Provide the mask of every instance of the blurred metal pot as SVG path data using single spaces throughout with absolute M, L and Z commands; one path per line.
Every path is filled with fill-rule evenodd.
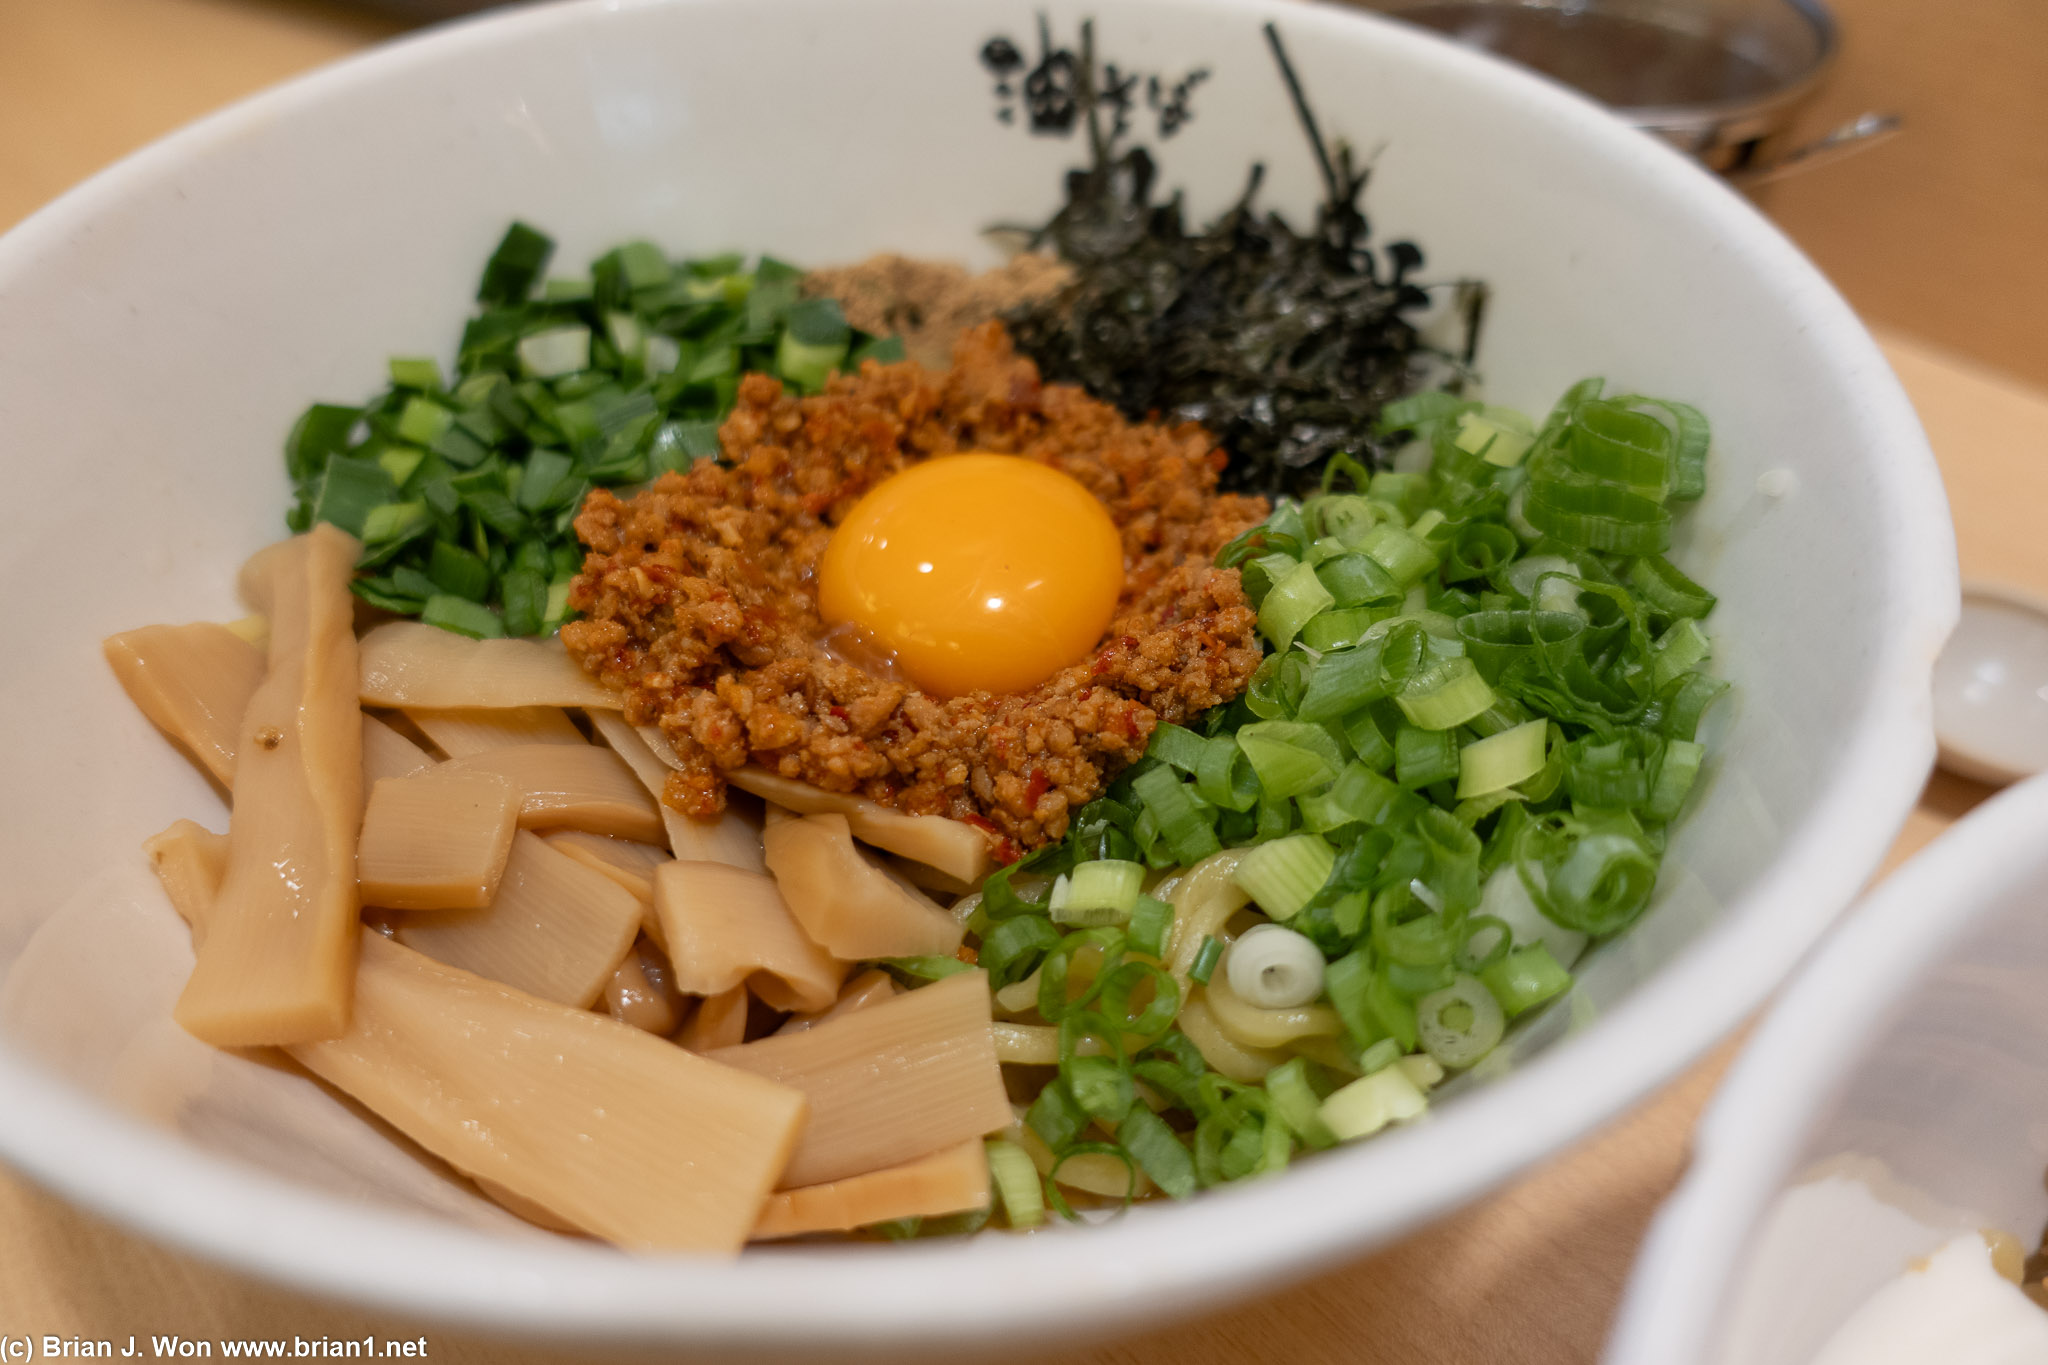
M 1732 179 L 1750 185 L 1866 147 L 1897 129 L 1896 116 L 1867 113 L 1814 142 L 1792 148 L 1787 135 L 1793 116 L 1822 82 L 1837 53 L 1837 32 L 1832 16 L 1818 0 L 1346 0 L 1351 4 L 1420 25 L 1521 63 L 1609 105 L 1619 116 L 1670 141 Z

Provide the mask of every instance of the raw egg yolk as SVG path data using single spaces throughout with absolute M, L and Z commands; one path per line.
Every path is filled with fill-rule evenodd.
M 870 489 L 836 530 L 820 560 L 819 608 L 827 625 L 853 624 L 896 655 L 898 665 L 914 684 L 936 696 L 1022 692 L 1087 655 L 1106 631 L 1122 592 L 1124 577 L 1121 536 L 1102 505 L 1081 483 L 1051 467 L 1019 456 L 978 453 L 933 458 L 896 474 Z

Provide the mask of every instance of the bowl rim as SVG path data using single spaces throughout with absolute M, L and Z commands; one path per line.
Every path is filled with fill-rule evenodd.
M 1691 1167 L 1655 1219 L 1640 1253 L 1603 1360 L 1606 1365 L 1688 1365 L 1706 1361 L 1742 1254 L 1770 1199 L 1795 1172 L 1812 1118 L 1836 1093 L 1843 1073 L 1912 984 L 1938 965 L 1940 952 L 2001 904 L 2002 895 L 2042 865 L 2041 829 L 2048 824 L 2048 773 L 1998 793 L 1945 831 L 1851 910 L 1842 929 L 1814 953 L 1746 1043 L 1696 1129 Z
M 1571 91 L 1485 55 L 1360 11 L 1270 0 L 1177 0 L 1211 11 L 1283 20 L 1300 42 L 1370 43 L 1460 83 L 1489 82 L 1550 119 L 1643 188 L 1707 218 L 1742 259 L 1778 280 L 1788 314 L 1858 393 L 1880 482 L 1879 513 L 1897 537 L 1879 566 L 1898 623 L 1869 663 L 1857 726 L 1827 786 L 1777 858 L 1707 931 L 1591 1028 L 1561 1041 L 1422 1124 L 1298 1167 L 1273 1181 L 1142 1212 L 1080 1235 L 894 1247 L 888 1256 L 794 1247 L 727 1263 L 679 1256 L 637 1257 L 587 1244 L 490 1238 L 402 1211 L 363 1209 L 189 1147 L 87 1098 L 1 1047 L 0 1156 L 64 1197 L 193 1254 L 299 1289 L 474 1328 L 705 1345 L 956 1342 L 1071 1336 L 1217 1307 L 1406 1230 L 1475 1197 L 1609 1120 L 1674 1076 L 1757 1007 L 1872 871 L 1914 802 L 1933 757 L 1930 667 L 1957 613 L 1956 561 L 1945 493 L 1915 415 L 1870 336 L 1819 272 L 1745 201 L 1694 162 Z M 723 6 L 736 0 L 576 0 L 482 15 L 379 46 L 245 99 L 165 137 L 86 181 L 0 238 L 0 281 L 139 187 L 291 110 L 485 47 L 602 19 L 606 11 Z M 1059 1313 L 1024 1295 L 990 1296 L 986 1287 L 1041 1275 L 1058 1258 Z M 792 1297 L 787 1266 L 816 1264 L 830 1292 Z

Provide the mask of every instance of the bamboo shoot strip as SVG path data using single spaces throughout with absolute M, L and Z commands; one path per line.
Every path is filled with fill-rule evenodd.
M 739 1045 L 743 1041 L 748 1017 L 750 996 L 745 986 L 739 986 L 727 992 L 704 998 L 678 1038 L 683 1047 L 694 1052 L 707 1054 L 715 1050 Z
M 644 844 L 576 831 L 555 831 L 543 837 L 550 847 L 608 877 L 637 898 L 642 908 L 642 929 L 663 952 L 667 951 L 666 936 L 655 910 L 652 874 L 655 868 L 672 860 L 666 852 Z M 644 850 L 653 857 L 642 863 L 636 854 L 621 850 Z
M 978 883 L 991 869 L 991 853 L 988 838 L 972 825 L 938 816 L 913 816 L 855 795 L 829 792 L 754 766 L 728 773 L 729 784 L 801 814 L 837 814 L 846 818 L 854 838 L 938 869 L 966 884 Z
M 765 858 L 792 913 L 812 940 L 843 961 L 953 954 L 964 938 L 964 927 L 914 887 L 854 845 L 845 815 L 772 817 L 764 831 Z
M 715 1064 L 607 1017 L 560 1006 L 445 966 L 364 930 L 357 1025 L 339 1040 L 295 1047 L 292 1056 L 457 1169 L 490 1182 L 595 1235 L 631 1248 L 732 1253 L 748 1238 L 802 1124 L 804 1099 L 789 1088 Z
M 761 812 L 751 798 L 744 801 L 728 800 L 727 809 L 716 819 L 700 820 L 671 809 L 663 798 L 669 767 L 655 752 L 647 736 L 660 740 L 660 731 L 653 727 L 634 728 L 615 712 L 593 711 L 587 713 L 599 736 L 624 759 L 659 806 L 670 848 L 678 859 L 722 863 L 756 872 L 766 871 L 761 848 Z
M 715 863 L 675 861 L 655 872 L 655 904 L 674 966 L 677 988 L 687 994 L 714 996 L 745 983 L 768 1005 L 779 1010 L 808 1012 L 826 1009 L 837 999 L 846 968 L 811 941 L 796 923 L 771 877 Z
M 898 1166 L 829 1183 L 778 1191 L 767 1198 L 753 1233 L 754 1240 L 769 1240 L 813 1233 L 845 1231 L 900 1218 L 932 1217 L 987 1208 L 990 1194 L 988 1167 L 982 1141 L 977 1138 Z
M 561 708 L 537 706 L 501 709 L 462 709 L 440 710 L 409 708 L 406 716 L 450 758 L 462 758 L 494 749 L 531 744 L 585 745 L 587 740 Z
M 986 972 L 960 973 L 797 1034 L 766 1039 L 709 1053 L 711 1058 L 803 1089 L 811 1102 L 811 1116 L 783 1178 L 784 1188 L 823 1183 L 900 1164 L 1005 1127 L 1013 1120 L 994 1050 Z
M 658 808 L 622 760 L 606 748 L 588 745 L 533 744 L 497 749 L 448 762 L 444 767 L 451 771 L 496 773 L 510 780 L 524 795 L 518 822 L 526 829 L 571 828 L 646 842 L 664 837 Z
M 365 713 L 362 717 L 362 764 L 364 788 L 366 795 L 381 779 L 405 777 L 435 767 L 435 762 L 426 751 L 385 722 Z
M 196 966 L 174 1010 L 177 1022 L 202 1040 L 222 1046 L 278 1044 L 338 1036 L 348 1025 L 357 935 L 356 836 L 362 810 L 361 721 L 354 694 L 358 665 L 349 582 L 361 547 L 352 537 L 324 523 L 266 557 L 268 580 L 256 588 L 266 598 L 272 632 L 265 675 L 240 722 L 228 858 L 211 930 L 198 946 Z
M 486 909 L 407 913 L 398 922 L 397 940 L 435 959 L 558 1003 L 586 1009 L 597 1000 L 639 933 L 642 907 L 636 898 L 602 874 L 547 846 L 537 835 L 518 831 L 495 900 Z
M 375 627 L 361 641 L 360 696 L 365 704 L 410 708 L 446 709 L 570 706 L 617 710 L 623 698 L 582 672 L 557 643 L 522 639 L 473 639 L 418 622 L 399 621 Z
M 265 653 L 221 624 L 199 623 L 179 626 L 150 626 L 108 637 L 102 649 L 128 696 L 152 723 L 193 755 L 224 786 L 232 788 L 238 729 L 250 698 L 264 677 Z
M 410 776 L 377 782 L 366 806 L 358 852 L 358 883 L 364 903 L 387 908 L 411 910 L 478 909 L 489 905 L 497 893 L 520 816 L 520 795 L 510 780 L 495 773 L 455 771 L 449 763 Z
M 777 1030 L 777 1036 L 801 1032 L 822 1023 L 890 999 L 900 993 L 892 976 L 880 969 L 871 969 L 846 982 L 833 1005 L 820 1012 L 794 1015 Z
M 806 1109 L 800 1093 L 704 1060 L 613 1020 L 544 1001 L 429 960 L 364 928 L 361 937 L 355 1014 L 343 1038 L 289 1048 L 295 1060 L 467 1175 L 523 1216 L 549 1227 L 559 1222 L 629 1247 L 731 1253 L 745 1240 L 793 1147 Z M 226 847 L 201 827 L 182 820 L 145 845 L 198 941 L 213 914 Z
M 193 821 L 181 819 L 142 846 L 174 909 L 190 926 L 195 946 L 206 930 L 205 918 L 212 908 L 226 864 L 229 837 L 205 829 Z

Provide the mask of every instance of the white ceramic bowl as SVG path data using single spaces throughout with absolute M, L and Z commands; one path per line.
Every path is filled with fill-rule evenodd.
M 1801 973 L 1754 1034 L 1696 1132 L 1692 1167 L 1652 1228 L 1606 1356 L 1607 1365 L 1807 1365 L 1822 1343 L 1873 1291 L 1954 1235 L 1988 1227 L 2012 1232 L 2031 1249 L 2048 1213 L 2048 899 L 2048 775 L 2013 788 L 1971 814 L 1879 887 Z
M 126 704 L 97 654 L 102 635 L 146 622 L 233 616 L 232 567 L 283 529 L 279 439 L 306 400 L 370 392 L 389 353 L 449 353 L 481 260 L 514 215 L 551 229 L 571 267 L 618 239 L 646 235 L 682 252 L 739 247 L 815 263 L 881 248 L 989 261 L 979 228 L 1045 216 L 1082 147 L 1001 123 L 981 44 L 1005 32 L 1036 61 L 1035 2 L 682 0 L 521 9 L 377 50 L 212 117 L 101 176 L 0 240 L 0 570 L 1 734 L 15 779 L 0 798 L 0 1155 L 68 1196 L 190 1250 L 315 1290 L 497 1327 L 770 1348 L 1023 1341 L 1210 1307 L 1384 1239 L 1473 1197 L 1641 1098 L 1754 1008 L 1872 871 L 1929 767 L 1928 670 L 1957 610 L 1953 545 L 1938 477 L 1911 410 L 1868 336 L 1821 277 L 1741 200 L 1691 163 L 1559 88 L 1423 34 L 1339 10 L 1238 0 L 1060 0 L 1044 7 L 1059 41 L 1092 14 L 1100 55 L 1143 73 L 1210 68 L 1187 126 L 1157 150 L 1201 215 L 1233 200 L 1254 157 L 1268 161 L 1267 202 L 1305 218 L 1315 199 L 1314 171 L 1258 29 L 1278 20 L 1326 127 L 1378 152 L 1368 205 L 1380 236 L 1424 243 L 1433 277 L 1480 276 L 1495 286 L 1482 358 L 1491 397 L 1540 411 L 1584 374 L 1697 403 L 1718 431 L 1709 495 L 1687 521 L 1678 559 L 1719 593 L 1717 664 L 1737 686 L 1708 727 L 1715 757 L 1647 919 L 1587 962 L 1576 995 L 1510 1044 L 1511 1073 L 1446 1099 L 1428 1122 L 1244 1187 L 1079 1234 L 940 1245 L 788 1249 L 725 1264 L 623 1255 L 526 1233 L 293 1077 L 201 1050 L 163 1020 L 187 951 L 136 845 L 179 815 L 223 818 L 217 798 Z

